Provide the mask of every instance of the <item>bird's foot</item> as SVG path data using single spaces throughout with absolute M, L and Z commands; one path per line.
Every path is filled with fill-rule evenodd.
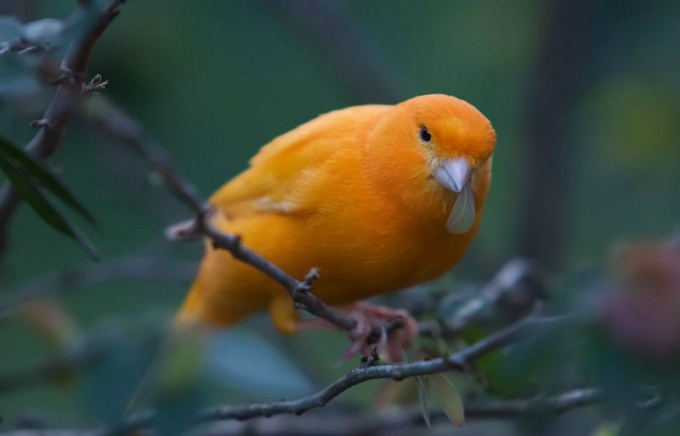
M 396 309 L 383 306 L 358 303 L 346 308 L 347 314 L 356 321 L 356 326 L 348 333 L 352 342 L 341 358 L 341 362 L 345 362 L 358 354 L 365 357 L 369 355 L 371 345 L 376 344 L 378 348 L 378 352 L 381 357 L 392 362 L 403 362 L 403 353 L 414 341 L 418 334 L 418 323 L 405 309 Z M 300 331 L 322 328 L 337 328 L 337 326 L 324 319 L 315 318 L 298 321 L 296 329 Z
M 359 353 L 363 356 L 369 355 L 371 344 L 377 344 L 379 355 L 392 362 L 399 362 L 403 361 L 404 352 L 414 341 L 418 334 L 418 325 L 414 318 L 405 309 L 396 309 L 382 306 L 359 303 L 351 307 L 348 315 L 356 320 L 356 326 L 349 334 L 352 343 L 343 356 L 344 361 Z

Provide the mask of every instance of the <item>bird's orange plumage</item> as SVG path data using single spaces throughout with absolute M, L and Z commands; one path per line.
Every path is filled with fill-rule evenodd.
M 373 105 L 353 107 L 328 113 L 274 139 L 251 160 L 251 167 L 220 188 L 209 201 L 217 211 L 214 223 L 224 232 L 242 235 L 242 243 L 300 280 L 313 267 L 319 268 L 321 277 L 314 285 L 314 294 L 330 305 L 344 305 L 436 278 L 454 266 L 463 256 L 477 231 L 490 182 L 492 153 L 495 145 L 495 133 L 488 120 L 472 105 L 453 97 L 442 95 L 427 95 L 414 98 L 397 105 Z M 280 285 L 254 268 L 235 259 L 227 251 L 211 248 L 209 243 L 198 275 L 178 316 L 178 322 L 226 326 L 258 312 L 269 311 L 278 330 L 289 334 L 295 330 L 297 317 L 289 295 Z M 451 215 L 460 212 L 473 219 L 469 225 L 453 224 Z M 455 162 L 448 173 L 441 173 L 445 162 Z M 463 191 L 471 194 L 466 203 L 461 200 Z M 465 181 L 465 189 L 452 188 Z M 463 167 L 462 175 L 449 176 L 457 171 Z

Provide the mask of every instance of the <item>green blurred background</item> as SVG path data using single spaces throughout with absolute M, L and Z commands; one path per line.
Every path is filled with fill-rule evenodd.
M 393 103 L 423 93 L 449 93 L 473 103 L 492 121 L 498 136 L 492 187 L 481 231 L 469 256 L 453 275 L 457 278 L 484 280 L 509 258 L 522 254 L 537 258 L 549 271 L 563 275 L 590 265 L 602 265 L 612 244 L 626 239 L 663 237 L 677 229 L 680 199 L 680 3 L 664 1 L 491 1 L 292 1 L 179 2 L 130 0 L 95 49 L 90 74 L 98 73 L 111 82 L 103 94 L 133 116 L 170 155 L 176 166 L 205 197 L 247 165 L 247 159 L 272 138 L 326 111 L 359 103 Z M 151 180 L 144 164 L 127 147 L 109 140 L 80 121 L 70 124 L 62 149 L 49 161 L 62 173 L 64 181 L 101 222 L 102 231 L 86 229 L 102 253 L 102 262 L 138 256 L 181 261 L 188 271 L 186 280 L 152 281 L 123 280 L 88 286 L 59 298 L 78 324 L 87 329 L 106 319 L 137 319 L 150 312 L 169 313 L 179 304 L 188 285 L 191 267 L 201 257 L 201 243 L 170 243 L 162 238 L 165 226 L 189 217 L 185 208 Z M 8 295 L 32 280 L 71 268 L 87 268 L 90 263 L 76 244 L 49 229 L 24 206 L 13 222 L 10 246 L 2 262 L 0 296 Z M 40 117 L 53 91 L 46 85 L 34 94 L 0 98 L 0 134 L 24 145 L 34 133 L 27 122 Z M 0 372 L 49 356 L 51 350 L 17 317 L 0 320 Z M 33 409 L 77 416 L 87 408 L 67 390 L 40 388 L 0 397 L 0 414 L 7 416 Z M 16 13 L 23 20 L 70 15 L 74 1 L 0 0 L 0 14 Z M 345 368 L 327 368 L 345 344 L 339 334 L 326 352 L 304 364 L 316 367 L 313 378 L 326 382 Z M 318 335 L 275 343 L 298 352 L 319 343 Z

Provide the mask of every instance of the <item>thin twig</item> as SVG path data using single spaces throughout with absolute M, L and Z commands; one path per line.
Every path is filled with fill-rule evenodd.
M 103 8 L 99 15 L 90 28 L 79 40 L 73 41 L 62 61 L 60 69 L 62 75 L 58 80 L 58 85 L 50 104 L 39 121 L 34 124 L 40 129 L 32 140 L 25 146 L 25 151 L 37 158 L 46 159 L 58 150 L 63 138 L 66 127 L 74 109 L 78 105 L 83 94 L 82 90 L 86 79 L 87 68 L 93 49 L 100 37 L 119 12 L 119 8 L 126 0 L 110 0 Z M 8 232 L 11 219 L 22 199 L 9 183 L 5 183 L 0 192 L 0 254 L 4 253 L 8 243 Z M 88 0 L 79 3 L 81 8 L 91 7 Z
M 214 247 L 227 250 L 237 259 L 249 264 L 264 273 L 283 286 L 290 294 L 294 304 L 301 306 L 310 313 L 331 323 L 346 331 L 351 331 L 357 323 L 354 319 L 332 308 L 314 296 L 311 290 L 312 283 L 317 277 L 315 270 L 311 270 L 302 281 L 296 279 L 271 262 L 265 259 L 242 244 L 238 235 L 225 234 L 211 224 L 211 209 L 205 206 L 193 186 L 185 180 L 181 176 L 173 167 L 169 157 L 165 152 L 150 136 L 146 134 L 138 123 L 111 103 L 107 101 L 104 110 L 99 110 L 94 121 L 107 132 L 127 143 L 142 156 L 152 170 L 159 176 L 170 193 L 181 201 L 194 215 L 194 219 L 176 231 L 183 239 L 201 235 L 210 239 Z

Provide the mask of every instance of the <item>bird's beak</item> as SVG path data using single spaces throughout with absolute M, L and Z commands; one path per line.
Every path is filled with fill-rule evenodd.
M 440 161 L 435 170 L 433 176 L 442 186 L 454 192 L 459 193 L 463 190 L 470 176 L 471 170 L 469 162 L 464 158 L 460 158 L 458 159 L 446 159 Z
M 458 159 L 447 159 L 439 161 L 434 171 L 433 176 L 437 182 L 445 188 L 458 194 L 446 223 L 447 230 L 451 233 L 458 234 L 467 233 L 474 226 L 476 212 L 475 209 L 474 198 L 468 182 L 471 174 L 471 167 L 468 161 L 462 157 Z

